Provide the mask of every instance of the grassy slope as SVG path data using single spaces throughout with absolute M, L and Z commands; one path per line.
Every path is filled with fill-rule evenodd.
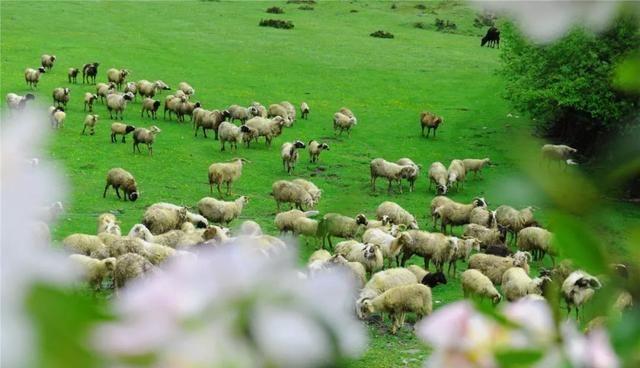
M 196 87 L 197 99 L 208 108 L 220 108 L 236 102 L 244 106 L 255 100 L 267 104 L 289 99 L 297 106 L 304 99 L 312 108 L 310 121 L 300 121 L 267 149 L 263 143 L 237 154 L 252 161 L 234 188 L 234 193 L 252 196 L 241 218 L 256 220 L 271 231 L 275 205 L 269 194 L 272 181 L 288 177 L 282 170 L 278 148 L 283 141 L 319 139 L 330 142 L 331 150 L 322 154 L 320 165 L 308 164 L 305 151 L 294 175 L 312 180 L 325 191 L 318 210 L 353 215 L 362 211 L 372 215 L 381 201 L 391 199 L 417 215 L 424 226 L 427 206 L 432 197 L 423 176 L 418 182 L 416 193 L 387 194 L 382 180 L 375 195 L 369 191 L 368 162 L 379 156 L 391 160 L 407 156 L 427 167 L 433 161 L 449 162 L 453 158 L 490 156 L 497 165 L 485 172 L 487 179 L 469 182 L 464 192 L 451 196 L 461 202 L 482 194 L 495 206 L 507 200 L 499 184 L 518 171 L 510 153 L 510 138 L 529 129 L 524 119 L 506 118 L 510 110 L 501 96 L 503 83 L 495 71 L 498 65 L 497 50 L 478 47 L 478 38 L 412 28 L 414 21 L 432 25 L 435 17 L 454 20 L 463 34 L 478 33 L 472 26 L 473 11 L 458 4 L 430 4 L 426 15 L 412 6 L 416 3 L 400 3 L 397 10 L 389 10 L 390 3 L 322 3 L 313 11 L 297 10 L 298 5 L 280 3 L 287 14 L 274 16 L 264 13 L 264 8 L 278 3 L 254 2 L 232 3 L 203 2 L 189 3 L 155 2 L 105 3 L 2 2 L 2 59 L 1 92 L 27 93 L 22 72 L 27 67 L 37 67 L 41 53 L 54 53 L 59 57 L 52 73 L 43 76 L 37 93 L 48 104 L 53 87 L 67 86 L 66 69 L 96 60 L 101 63 L 98 81 L 104 81 L 109 67 L 125 67 L 132 71 L 131 80 L 161 79 L 173 86 L 184 79 Z M 125 121 L 140 126 L 156 124 L 163 130 L 154 146 L 154 157 L 131 154 L 131 144 L 109 144 L 109 119 L 105 108 L 98 104 L 97 111 L 102 117 L 95 136 L 81 136 L 83 92 L 94 90 L 92 86 L 74 84 L 65 128 L 55 133 L 49 152 L 66 170 L 69 187 L 66 216 L 55 230 L 57 240 L 73 232 L 95 232 L 95 216 L 106 211 L 117 211 L 126 230 L 139 220 L 145 207 L 160 200 L 192 206 L 209 193 L 206 178 L 208 164 L 237 156 L 228 152 L 220 154 L 218 144 L 210 138 L 194 138 L 191 126 L 139 118 L 140 103 L 132 103 L 125 113 Z M 371 326 L 372 347 L 365 357 L 352 366 L 419 366 L 426 352 L 408 329 L 395 338 L 376 326 Z M 118 201 L 112 191 L 105 200 L 101 195 L 107 169 L 121 165 L 135 175 L 143 194 L 137 203 Z M 350 138 L 335 138 L 331 128 L 331 114 L 342 106 L 348 106 L 357 114 L 359 123 Z M 444 115 L 445 121 L 436 139 L 421 139 L 416 115 L 426 108 Z M 444 303 L 461 298 L 459 283 L 455 280 L 434 292 L 434 299 Z M 291 19 L 297 27 L 290 31 L 257 27 L 258 20 L 269 17 Z M 637 210 L 623 206 L 611 225 L 617 235 Z M 367 35 L 378 28 L 395 33 L 394 40 L 374 39 Z M 300 248 L 302 259 L 313 250 L 309 245 Z M 143 18 L 146 28 L 134 20 Z

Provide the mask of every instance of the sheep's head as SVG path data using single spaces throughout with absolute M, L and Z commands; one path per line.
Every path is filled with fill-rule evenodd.
M 362 298 L 356 301 L 356 313 L 359 319 L 363 320 L 369 317 L 374 311 L 371 301 L 369 298 Z
M 417 174 L 417 169 L 416 167 L 412 165 L 407 165 L 409 166 L 403 166 L 401 170 L 401 176 L 404 178 L 408 178 L 415 177 Z
M 294 143 L 295 148 L 301 149 L 299 148 L 305 148 L 306 146 L 302 141 L 298 140 L 297 139 Z
M 249 202 L 250 197 L 246 196 L 242 196 L 237 199 L 238 202 L 243 204 L 244 205 L 248 204 Z
M 358 214 L 355 218 L 356 224 L 359 225 L 365 225 L 365 227 L 368 223 L 368 221 L 365 215 L 363 214 Z
M 389 224 L 390 223 L 390 219 L 388 215 L 384 215 L 380 218 L 381 223 L 385 226 Z
M 369 243 L 365 243 L 363 250 L 363 255 L 365 259 L 375 259 L 376 257 L 376 252 L 380 250 L 379 249 L 377 245 Z
M 447 185 L 439 184 L 437 184 L 437 190 L 439 195 L 445 195 L 447 192 Z
M 32 93 L 27 93 L 24 98 L 26 100 L 33 100 L 35 99 L 35 95 L 31 94 Z
M 413 220 L 409 225 L 408 227 L 411 229 L 416 230 L 420 229 L 419 228 L 419 227 L 416 220 Z
M 499 293 L 495 295 L 492 299 L 493 304 L 495 305 L 499 303 L 500 303 L 502 297 Z
M 246 125 L 242 125 L 240 128 L 241 132 L 246 133 L 250 133 L 250 129 Z
M 129 75 L 129 71 L 126 69 L 122 69 L 120 72 L 121 77 L 124 78 Z
M 319 148 L 322 150 L 330 150 L 330 148 L 328 144 L 324 143 L 320 144 Z
M 103 232 L 118 236 L 121 236 L 121 230 L 120 226 L 116 223 L 108 223 L 105 227 L 105 231 Z
M 134 100 L 135 96 L 134 94 L 130 92 L 127 92 L 123 94 L 123 98 L 128 101 Z
M 601 286 L 601 282 L 600 284 L 599 280 L 594 277 L 590 276 L 584 276 L 579 279 L 575 282 L 575 286 L 577 286 L 581 288 L 590 288 L 599 289 Z
M 109 82 L 108 87 L 109 90 L 115 90 L 116 86 L 117 85 L 113 82 Z
M 68 88 L 63 88 L 63 93 L 66 95 L 70 94 L 70 89 Z
M 112 257 L 108 257 L 110 258 L 103 259 L 102 261 L 106 270 L 111 271 L 113 271 L 115 268 L 116 262 L 116 258 Z
M 130 192 L 128 196 L 130 201 L 134 202 L 138 199 L 139 195 L 137 191 Z
M 127 125 L 125 129 L 125 134 L 127 134 L 135 130 L 136 128 L 136 127 L 131 125 Z
M 518 267 L 522 267 L 524 268 L 532 258 L 530 253 L 528 252 L 518 251 L 512 256 L 513 260 L 513 265 Z
M 473 203 L 474 207 L 478 207 L 485 208 L 487 207 L 487 203 L 484 197 L 476 197 L 475 199 L 474 197 Z
M 40 73 L 46 73 L 46 69 L 43 67 L 39 67 L 38 70 Z
M 421 283 L 428 286 L 432 288 L 440 284 L 446 285 L 447 281 L 446 277 L 443 272 L 436 272 L 432 273 L 428 273 L 422 278 Z
M 149 128 L 150 132 L 155 133 L 153 134 L 157 134 L 161 132 L 161 129 L 154 125 Z

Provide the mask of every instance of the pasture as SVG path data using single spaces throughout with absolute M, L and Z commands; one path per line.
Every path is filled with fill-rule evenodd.
M 55 241 L 75 232 L 94 234 L 96 217 L 105 211 L 117 214 L 124 233 L 139 221 L 146 207 L 160 201 L 194 207 L 201 198 L 210 195 L 207 174 L 208 165 L 238 157 L 249 160 L 228 201 L 244 194 L 251 199 L 232 229 L 248 218 L 256 221 L 269 233 L 276 234 L 273 222 L 277 206 L 270 194 L 273 181 L 300 177 L 311 181 L 324 191 L 316 210 L 354 216 L 361 212 L 374 218 L 377 205 L 386 200 L 395 201 L 417 217 L 421 229 L 432 229 L 428 209 L 434 193 L 429 191 L 426 173 L 431 162 L 440 161 L 447 165 L 453 159 L 490 157 L 494 165 L 484 170 L 482 179 L 468 178 L 463 190 L 450 192 L 451 199 L 467 203 L 475 196 L 485 197 L 492 209 L 504 203 L 519 208 L 529 205 L 539 206 L 536 216 L 545 223 L 548 205 L 520 195 L 516 187 L 526 181 L 519 164 L 518 139 L 533 135 L 532 121 L 512 110 L 504 98 L 497 49 L 480 47 L 480 37 L 486 30 L 472 27 L 475 10 L 459 2 L 429 2 L 425 11 L 414 7 L 416 2 L 398 2 L 395 10 L 389 2 L 320 2 L 311 10 L 299 10 L 299 5 L 282 2 L 1 2 L 2 63 L 0 93 L 33 93 L 44 107 L 51 103 L 51 91 L 58 86 L 72 89 L 64 128 L 52 132 L 45 156 L 55 159 L 67 176 L 66 212 L 53 231 Z M 156 125 L 162 130 L 153 146 L 153 155 L 132 153 L 132 137 L 127 135 L 127 143 L 110 143 L 110 115 L 99 101 L 94 109 L 100 117 L 95 135 L 81 135 L 84 117 L 82 97 L 85 92 L 95 92 L 95 85 L 67 83 L 67 69 L 95 61 L 101 62 L 97 82 L 106 82 L 106 70 L 113 67 L 130 69 L 129 81 L 161 79 L 175 89 L 180 81 L 187 81 L 197 90 L 191 101 L 199 101 L 206 109 L 222 109 L 232 104 L 247 106 L 254 100 L 267 105 L 286 100 L 298 107 L 304 100 L 312 108 L 308 120 L 299 119 L 267 148 L 263 140 L 234 152 L 221 152 L 219 142 L 195 133 L 190 121 L 182 123 L 162 118 L 162 106 L 157 121 L 140 116 L 140 97 L 126 107 L 123 121 L 141 128 Z M 348 363 L 352 367 L 419 367 L 428 352 L 407 325 L 395 336 L 389 335 L 388 324 L 370 324 L 370 348 L 362 359 Z M 393 162 L 405 156 L 423 166 L 414 192 L 387 192 L 386 180 L 379 179 L 376 192 L 370 191 L 369 162 L 378 156 Z M 306 149 L 291 176 L 282 169 L 280 145 L 298 139 L 304 142 L 314 139 L 328 143 L 331 149 L 322 153 L 318 163 L 310 163 Z M 141 197 L 134 203 L 118 200 L 112 190 L 102 197 L 107 170 L 122 166 L 136 177 Z M 638 219 L 638 207 L 619 202 L 600 230 L 609 233 L 613 252 L 622 251 L 622 230 Z M 24 84 L 24 68 L 40 66 L 40 55 L 47 53 L 58 56 L 52 71 L 44 74 L 34 92 Z M 333 134 L 332 115 L 343 106 L 349 107 L 359 119 L 350 136 Z M 448 284 L 434 288 L 434 308 L 463 297 L 458 278 L 451 277 Z M 434 139 L 420 136 L 419 112 L 427 110 L 445 117 Z M 436 17 L 456 22 L 455 34 L 413 27 L 416 22 L 432 25 Z M 295 26 L 291 31 L 258 26 L 259 20 L 269 18 L 291 20 Z M 301 239 L 298 246 L 301 264 L 316 249 L 313 239 Z M 379 29 L 394 33 L 394 39 L 372 38 L 369 34 Z M 284 14 L 266 14 L 265 9 L 276 4 L 284 9 Z M 155 97 L 163 102 L 170 90 Z M 423 264 L 417 256 L 410 263 Z

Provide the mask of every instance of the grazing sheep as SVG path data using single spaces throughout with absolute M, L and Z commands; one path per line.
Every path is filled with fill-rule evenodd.
M 110 170 L 109 169 L 106 180 L 106 184 L 103 195 L 103 198 L 106 198 L 106 192 L 111 185 L 114 188 L 118 198 L 121 198 L 119 191 L 120 187 L 124 193 L 124 199 L 126 202 L 127 198 L 132 201 L 136 201 L 139 195 L 137 188 L 137 184 L 134 178 L 130 173 L 125 170 L 121 168 L 114 168 Z
M 126 69 L 118 69 L 112 68 L 107 71 L 107 76 L 108 82 L 110 82 L 115 83 L 118 89 L 122 88 L 123 84 L 126 82 L 126 78 L 129 74 L 129 71 Z
M 112 93 L 116 92 L 116 85 L 113 83 L 106 84 L 104 83 L 98 83 L 96 86 L 96 95 L 100 98 L 102 103 L 104 103 L 105 98 Z
M 35 69 L 29 68 L 25 69 L 24 76 L 25 74 L 25 83 L 32 88 L 37 88 L 38 83 L 41 75 L 45 73 L 45 68 L 43 67 L 39 67 L 41 68 Z
M 336 244 L 335 253 L 341 255 L 349 261 L 361 263 L 369 273 L 375 272 L 383 267 L 383 256 L 380 247 L 376 245 L 367 243 L 363 243 L 353 240 L 347 240 Z
M 296 142 L 285 142 L 281 147 L 281 155 L 283 167 L 287 173 L 291 174 L 294 169 L 299 156 L 297 150 L 306 147 L 304 143 L 299 140 L 294 141 Z
M 482 198 L 474 198 L 471 204 L 462 204 L 454 201 L 445 204 L 434 211 L 435 214 L 441 218 L 441 232 L 445 234 L 447 225 L 450 225 L 450 233 L 453 233 L 453 226 L 465 225 L 469 223 L 470 214 L 473 209 L 477 207 L 486 207 L 486 201 Z
M 139 146 L 140 142 L 146 144 L 148 148 L 149 155 L 152 155 L 153 150 L 152 146 L 155 140 L 155 136 L 161 132 L 161 131 L 157 126 L 153 125 L 149 129 L 143 128 L 136 128 L 133 133 L 133 152 L 135 155 L 136 147 L 139 153 L 141 153 Z
M 110 213 L 103 213 L 98 217 L 97 222 L 97 234 L 99 234 L 103 232 L 108 232 L 109 225 L 117 225 L 118 223 L 116 216 Z
M 230 113 L 226 110 L 221 111 L 217 110 L 213 110 L 211 111 L 199 108 L 193 110 L 193 121 L 195 128 L 195 136 L 197 136 L 198 131 L 201 126 L 203 133 L 206 139 L 207 138 L 206 131 L 208 129 L 213 129 L 215 136 L 215 140 L 219 140 L 219 136 L 220 126 L 225 120 L 230 117 Z M 245 127 L 243 131 L 249 132 L 249 128 Z
M 154 204 L 147 208 L 143 216 L 141 223 L 144 225 L 155 235 L 161 234 L 171 230 L 180 229 L 184 223 L 189 222 L 200 228 L 204 228 L 208 226 L 208 220 L 200 215 L 189 212 L 186 207 L 179 206 L 172 204 L 163 202 Z
M 201 108 L 201 103 L 199 102 L 182 101 L 181 103 L 177 105 L 177 109 L 175 110 L 177 117 L 177 122 L 184 122 L 184 115 L 190 116 L 192 122 L 193 120 L 193 111 L 197 108 Z
M 558 254 L 553 246 L 552 248 L 552 233 L 544 229 L 537 227 L 528 227 L 523 229 L 518 233 L 517 244 L 517 248 L 522 251 L 531 251 L 534 260 L 543 260 L 544 255 L 548 253 L 552 261 L 552 264 L 555 265 L 555 260 L 554 256 Z
M 255 116 L 264 117 L 262 118 L 267 118 L 268 113 L 266 107 L 259 103 L 260 102 L 253 102 L 252 101 L 251 106 L 255 108 L 257 110 L 257 114 L 255 114 Z
M 421 283 L 432 288 L 436 287 L 437 285 L 442 284 L 446 285 L 447 281 L 446 277 L 443 272 L 427 272 L 425 276 L 421 279 Z
M 122 139 L 121 142 L 126 144 L 125 139 L 126 135 L 131 132 L 135 131 L 136 127 L 134 126 L 116 122 L 117 123 L 112 123 L 111 128 L 111 140 L 112 144 L 117 142 L 116 135 L 122 135 Z
M 155 94 L 164 90 L 170 90 L 171 88 L 161 80 L 158 80 L 152 83 L 146 80 L 140 80 L 137 84 L 137 88 L 139 95 L 143 97 L 154 98 Z
M 325 243 L 325 238 L 327 239 L 330 247 L 332 247 L 331 236 L 341 237 L 347 239 L 353 239 L 365 228 L 368 223 L 366 216 L 363 214 L 359 214 L 354 218 L 349 217 L 334 213 L 328 213 L 323 216 L 321 223 L 321 233 L 323 236 L 323 247 Z
M 403 193 L 401 180 L 412 176 L 415 174 L 416 168 L 412 166 L 404 166 L 391 162 L 385 160 L 381 158 L 376 158 L 371 161 L 370 166 L 370 170 L 372 191 L 375 192 L 376 189 L 375 184 L 377 178 L 382 177 L 387 178 L 389 183 L 388 190 L 390 193 L 393 181 L 397 181 L 399 186 L 400 193 Z
M 280 212 L 280 203 L 293 203 L 298 209 L 303 210 L 303 205 L 307 206 L 312 208 L 315 204 L 312 195 L 303 187 L 290 181 L 280 180 L 272 183 L 272 190 L 271 194 L 275 199 L 277 207 L 277 212 Z
M 296 219 L 300 217 L 309 217 L 317 215 L 319 211 L 307 211 L 305 212 L 295 209 L 292 210 L 278 213 L 275 217 L 274 222 L 275 225 L 282 235 L 289 231 L 293 232 L 293 225 Z
M 68 82 L 71 83 L 77 83 L 77 76 L 79 73 L 79 69 L 77 68 L 69 68 L 68 71 Z
M 477 239 L 473 238 L 464 238 L 458 241 L 458 245 L 454 254 L 450 257 L 449 264 L 447 272 L 449 274 L 451 273 L 451 269 L 453 266 L 453 273 L 455 277 L 457 269 L 457 261 L 460 260 L 464 262 L 468 261 L 472 250 L 480 251 L 480 243 Z
M 43 54 L 41 57 L 41 63 L 42 67 L 46 68 L 47 70 L 51 70 L 53 66 L 56 59 L 56 56 L 54 55 Z
M 447 171 L 448 177 L 448 184 L 451 188 L 455 183 L 456 187 L 456 190 L 460 190 L 458 189 L 461 182 L 464 190 L 464 184 L 466 173 L 465 166 L 461 160 L 454 159 L 451 162 L 449 167 Z
M 493 304 L 498 304 L 502 297 L 493 284 L 491 280 L 480 271 L 473 269 L 468 269 L 461 274 L 461 282 L 465 299 L 470 295 L 474 295 L 481 298 L 481 299 L 488 298 L 492 300 Z
M 244 132 L 249 132 L 248 127 L 244 126 L 239 127 L 232 123 L 226 122 L 224 121 L 219 124 L 217 136 L 220 141 L 221 145 L 221 151 L 225 151 L 225 143 L 229 141 L 232 151 L 235 147 L 236 152 L 238 149 L 238 144 L 242 141 Z M 203 129 L 204 132 L 204 126 Z
M 414 216 L 397 204 L 393 202 L 389 201 L 385 201 L 378 206 L 376 210 L 376 216 L 379 221 L 386 215 L 392 224 L 400 225 L 404 225 L 411 229 L 418 229 L 418 225 L 416 220 Z
M 88 282 L 95 290 L 99 290 L 103 280 L 107 277 L 111 277 L 116 265 L 116 258 L 111 257 L 100 260 L 79 254 L 73 254 L 68 257 L 72 262 L 79 266 L 82 270 L 85 278 Z
M 383 253 L 383 259 L 388 259 L 388 266 L 391 267 L 394 261 L 397 263 L 397 258 L 401 251 L 402 251 L 403 245 L 411 240 L 408 234 L 401 233 L 396 236 L 394 236 L 380 229 L 375 228 L 373 229 L 367 229 L 362 236 L 362 242 L 378 245 Z
M 35 100 L 35 96 L 33 94 L 29 93 L 23 96 L 13 93 L 7 93 L 6 100 L 8 108 L 12 110 L 23 110 L 26 105 L 27 101 Z
M 224 224 L 226 226 L 241 214 L 244 206 L 249 202 L 249 198 L 245 196 L 241 196 L 234 201 L 222 201 L 209 197 L 205 197 L 200 200 L 197 205 L 199 213 L 211 222 Z
M 142 118 L 144 113 L 146 112 L 147 113 L 147 117 L 151 117 L 154 120 L 158 119 L 157 118 L 157 112 L 161 104 L 161 102 L 147 97 L 142 101 L 141 118 Z
M 125 285 L 128 281 L 142 277 L 147 273 L 153 271 L 154 267 L 147 259 L 140 255 L 135 253 L 126 253 L 116 258 L 116 265 L 113 273 L 114 275 L 114 285 L 116 292 Z
M 116 120 L 118 117 L 118 113 L 120 113 L 120 119 L 123 119 L 123 113 L 126 107 L 128 101 L 132 101 L 134 97 L 130 92 L 127 92 L 123 94 L 113 93 L 108 95 L 106 100 L 107 108 L 110 114 L 110 118 L 113 119 L 113 110 L 115 112 Z
M 502 290 L 507 301 L 513 302 L 527 295 L 532 294 L 542 295 L 542 294 L 547 283 L 551 282 L 551 278 L 547 277 L 537 278 L 531 279 L 525 271 L 519 267 L 512 267 L 505 271 L 502 278 Z
M 67 88 L 58 87 L 53 90 L 52 94 L 53 102 L 54 106 L 62 106 L 66 107 L 67 104 L 70 98 L 70 90 L 71 89 Z
M 255 117 L 248 120 L 245 125 L 250 128 L 256 129 L 258 133 L 258 137 L 264 136 L 267 146 L 270 146 L 272 139 L 280 135 L 283 127 L 285 123 L 285 119 L 281 117 L 277 116 L 271 119 L 267 119 L 260 117 Z M 257 136 L 256 139 L 257 142 Z
M 136 98 L 138 93 L 137 84 L 134 82 L 127 82 L 123 91 L 124 92 L 126 93 L 129 92 L 134 96 L 134 101 Z
M 386 291 L 392 288 L 405 285 L 410 285 L 418 283 L 417 277 L 411 272 L 413 271 L 403 268 L 392 268 L 382 271 L 376 272 L 366 284 L 360 292 L 359 296 L 356 302 L 356 313 L 360 319 L 364 319 L 365 317 L 362 310 L 362 305 L 365 300 L 372 299 L 380 295 Z
M 257 115 L 258 113 L 257 109 L 254 106 L 247 108 L 237 105 L 231 105 L 226 109 L 230 114 L 230 122 L 234 122 L 235 120 L 239 120 L 243 125 L 253 116 Z
M 396 164 L 404 166 L 410 166 L 414 168 L 415 169 L 413 173 L 409 176 L 406 178 L 409 184 L 409 191 L 412 192 L 415 190 L 415 183 L 418 178 L 420 174 L 420 170 L 421 166 L 414 163 L 411 159 L 407 158 L 400 158 L 396 163 Z
M 287 101 L 283 101 L 279 103 L 281 104 L 280 105 L 284 107 L 287 113 L 289 123 L 288 127 L 290 127 L 296 120 L 296 111 L 294 105 Z
M 543 160 L 545 160 L 549 163 L 552 161 L 556 161 L 560 163 L 565 162 L 569 159 L 571 155 L 577 152 L 578 150 L 569 146 L 565 145 L 558 145 L 546 144 L 541 148 L 542 156 Z
M 310 162 L 313 163 L 317 162 L 320 154 L 323 150 L 329 150 L 329 145 L 325 143 L 321 143 L 315 140 L 311 140 L 308 144 L 308 149 L 310 158 Z
M 317 245 L 318 239 L 322 235 L 319 230 L 319 221 L 312 219 L 308 218 L 305 216 L 299 216 L 294 219 L 292 225 L 292 232 L 296 235 L 300 236 L 301 235 L 308 237 L 314 237 Z
M 357 125 L 355 118 L 348 116 L 339 112 L 334 114 L 333 121 L 333 128 L 337 133 L 338 129 L 341 135 L 343 131 L 347 131 L 349 138 L 350 136 L 350 131 L 353 126 Z
M 299 178 L 291 181 L 293 183 L 300 186 L 306 190 L 312 198 L 314 203 L 311 207 L 315 207 L 318 204 L 320 199 L 321 199 L 322 191 L 313 183 L 309 181 L 304 179 Z
M 63 108 L 59 107 L 56 107 L 52 112 L 52 116 L 51 114 L 52 119 L 51 122 L 53 127 L 56 128 L 63 128 L 64 126 L 64 122 L 66 118 L 66 114 Z
M 469 221 L 470 224 L 476 224 L 481 225 L 485 227 L 494 229 L 497 228 L 497 223 L 495 215 L 495 211 L 491 211 L 484 207 L 476 207 L 472 209 L 470 214 Z
M 436 184 L 436 194 L 438 195 L 442 194 L 443 195 L 447 193 L 447 170 L 445 166 L 440 162 L 435 162 L 431 164 L 429 169 L 428 174 L 430 182 L 429 186 L 429 190 L 431 190 L 432 184 Z M 434 224 L 435 227 L 435 221 Z
M 519 211 L 507 205 L 502 205 L 497 208 L 495 212 L 495 216 L 497 224 L 505 228 L 508 232 L 512 234 L 512 240 L 517 243 L 517 236 L 519 231 L 526 227 L 532 226 L 536 224 L 533 213 L 534 211 L 533 207 L 527 207 Z
M 498 256 L 503 257 L 511 256 L 514 253 L 504 244 L 491 244 L 487 246 L 486 245 L 484 252 L 486 254 L 494 255 Z
M 395 287 L 372 299 L 364 300 L 362 304 L 362 314 L 366 316 L 376 312 L 388 313 L 393 320 L 392 324 L 391 333 L 395 335 L 398 328 L 404 325 L 405 315 L 408 311 L 416 314 L 416 321 L 420 320 L 426 315 L 430 315 L 432 311 L 432 297 L 430 288 L 421 284 L 407 285 Z
M 187 102 L 187 98 L 184 96 L 169 95 L 165 97 L 163 115 L 163 119 L 167 120 L 166 119 L 167 110 L 169 113 L 169 119 L 171 119 L 171 114 L 174 113 L 178 116 L 178 109 L 180 108 L 181 104 Z
M 93 105 L 97 99 L 99 97 L 95 94 L 93 94 L 89 92 L 86 92 L 84 96 L 84 108 L 83 112 L 87 110 L 87 106 L 89 108 L 89 112 L 93 112 Z
M 503 244 L 505 239 L 504 238 L 504 234 L 497 229 L 491 229 L 481 225 L 471 223 L 463 226 L 463 236 L 468 237 L 472 237 L 478 240 L 482 249 L 484 249 L 490 245 Z
M 83 85 L 85 82 L 88 83 L 93 82 L 94 85 L 96 82 L 96 75 L 97 77 L 99 62 L 95 62 L 93 63 L 84 64 L 82 69 L 83 75 Z
M 474 174 L 474 179 L 475 179 L 479 171 L 480 173 L 482 178 L 482 172 L 481 170 L 486 166 L 491 164 L 491 162 L 489 158 L 485 158 L 483 159 L 466 159 L 462 160 L 463 164 L 464 167 L 466 172 L 473 172 Z
M 310 112 L 310 109 L 307 103 L 306 102 L 302 102 L 300 108 L 301 113 L 301 117 L 306 120 L 308 119 L 308 116 Z
M 578 270 L 573 272 L 566 278 L 562 284 L 561 291 L 567 306 L 568 313 L 569 315 L 573 306 L 576 310 L 576 319 L 579 320 L 579 310 L 582 305 L 590 300 L 596 290 L 601 287 L 600 281 L 595 277 L 581 270 Z
M 443 118 L 430 112 L 424 111 L 420 113 L 421 134 L 424 136 L 424 129 L 427 128 L 427 133 L 426 137 L 429 138 L 429 134 L 432 129 L 434 133 L 433 136 L 435 139 L 437 128 L 438 130 L 439 125 L 443 123 Z
M 109 257 L 109 252 L 106 246 L 100 238 L 96 235 L 91 235 L 75 233 L 66 237 L 62 240 L 63 248 L 68 252 L 103 259 Z
M 366 227 L 367 229 L 378 228 L 382 229 L 386 231 L 390 231 L 391 225 L 390 227 L 391 222 L 388 216 L 385 215 L 384 214 L 380 220 L 369 220 Z
M 278 116 L 284 119 L 285 125 L 285 126 L 290 127 L 292 123 L 292 120 L 288 113 L 287 108 L 281 104 L 271 104 L 268 109 L 267 112 L 267 117 L 270 118 L 276 117 Z
M 353 119 L 354 123 L 357 123 L 357 119 L 353 112 L 348 108 L 344 107 L 342 107 L 338 112 L 348 117 Z
M 188 96 L 195 94 L 195 89 L 190 85 L 186 82 L 180 82 L 178 85 L 178 89 L 185 93 Z
M 90 131 L 89 132 L 90 136 L 95 134 L 95 126 L 99 120 L 99 116 L 95 114 L 87 114 L 85 118 L 83 126 L 82 135 L 86 134 L 85 133 L 86 128 L 89 127 Z
M 415 276 L 417 281 L 419 282 L 430 272 L 417 265 L 410 265 L 406 267 L 406 269 L 412 272 Z
M 244 164 L 249 162 L 248 160 L 241 158 L 235 158 L 227 162 L 211 164 L 208 169 L 208 178 L 210 186 L 210 192 L 213 193 L 213 184 L 217 185 L 218 192 L 222 197 L 222 193 L 220 188 L 221 184 L 226 184 L 227 188 L 226 194 L 231 196 L 231 184 L 242 176 L 242 169 Z
M 403 251 L 403 255 L 401 265 L 404 266 L 409 258 L 415 254 L 424 258 L 425 271 L 429 269 L 429 263 L 432 258 L 437 271 L 442 272 L 445 263 L 449 261 L 455 254 L 457 250 L 459 239 L 454 237 L 450 237 L 440 233 L 432 233 L 416 230 L 410 230 L 406 232 L 409 236 L 408 241 L 404 244 Z
M 524 252 L 518 252 L 510 257 L 503 257 L 479 253 L 472 255 L 469 260 L 469 268 L 478 270 L 487 276 L 493 283 L 497 285 L 501 284 L 503 275 L 506 270 L 512 267 L 522 267 L 528 275 L 529 271 L 529 267 L 528 262 L 530 255 Z

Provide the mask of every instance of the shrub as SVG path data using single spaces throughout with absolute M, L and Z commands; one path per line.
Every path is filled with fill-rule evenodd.
M 391 5 L 391 9 L 394 10 L 397 8 L 396 4 L 394 3 Z
M 302 10 L 311 10 L 311 12 L 315 8 L 309 5 L 302 5 L 297 9 Z
M 267 13 L 277 14 L 281 14 L 285 12 L 284 11 L 282 8 L 275 6 L 273 7 L 271 7 L 266 10 Z
M 416 22 L 415 24 L 414 22 L 414 27 L 417 28 L 422 29 L 426 29 L 427 27 L 427 25 L 423 22 Z
M 281 20 L 277 19 L 262 19 L 264 20 L 260 20 L 259 26 L 286 29 L 290 29 L 294 28 L 294 24 L 290 21 Z
M 422 4 L 418 4 L 413 7 L 420 10 L 425 10 L 427 9 L 426 5 Z
M 390 39 L 394 38 L 394 35 L 388 32 L 386 32 L 382 30 L 378 30 L 370 34 L 370 36 L 380 38 L 390 38 Z
M 496 15 L 490 12 L 485 11 L 484 13 L 480 13 L 476 14 L 476 16 L 474 20 L 474 27 L 478 28 L 482 28 L 494 26 L 497 19 Z
M 436 28 L 438 31 L 445 32 L 449 32 L 454 31 L 458 28 L 457 27 L 455 23 L 448 20 L 444 20 L 442 19 L 436 18 L 435 23 Z
M 359 11 L 355 9 L 351 9 L 350 12 L 351 13 L 356 13 Z

